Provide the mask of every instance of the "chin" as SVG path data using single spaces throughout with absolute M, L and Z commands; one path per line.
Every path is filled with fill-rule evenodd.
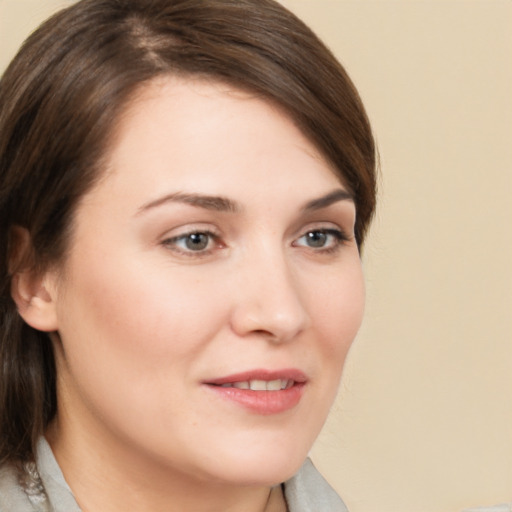
M 238 485 L 261 486 L 274 486 L 287 480 L 297 473 L 307 456 L 310 447 L 300 449 L 295 446 L 291 450 L 284 446 L 277 448 L 273 446 L 255 446 L 251 448 L 241 448 L 235 452 L 215 456 L 215 460 L 210 459 L 211 466 L 209 472 L 216 479 Z
M 242 485 L 274 486 L 288 480 L 297 473 L 307 457 L 323 423 L 321 413 L 309 418 L 302 418 L 300 422 L 285 418 L 276 418 L 272 421 L 259 418 L 239 429 L 234 424 L 230 429 L 224 428 L 220 429 L 212 427 L 200 443 L 195 445 L 195 461 L 200 463 L 210 479 Z
M 237 463 L 228 469 L 225 464 L 222 469 L 222 473 L 219 480 L 234 485 L 240 486 L 271 487 L 282 483 L 288 480 L 295 475 L 302 465 L 305 459 L 305 457 L 292 464 L 288 461 L 280 461 L 276 463 L 272 460 L 265 463 L 261 462 L 256 465 L 249 465 Z

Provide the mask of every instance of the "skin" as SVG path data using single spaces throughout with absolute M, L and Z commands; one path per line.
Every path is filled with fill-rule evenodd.
M 328 163 L 282 111 L 265 101 L 222 84 L 165 77 L 143 88 L 121 118 L 111 145 L 103 178 L 78 204 L 70 248 L 63 263 L 43 276 L 46 330 L 53 330 L 58 376 L 58 414 L 47 435 L 64 475 L 84 511 L 264 511 L 271 487 L 291 477 L 301 465 L 321 429 L 336 394 L 346 354 L 360 326 L 364 304 L 364 288 L 359 253 L 353 234 L 356 207 Z M 307 377 L 298 405 L 277 414 L 259 414 L 214 394 L 204 382 L 253 369 L 272 369 L 297 368 Z M 277 487 L 272 508 L 283 509 L 284 503 Z M 197 196 L 223 198 L 207 202 Z

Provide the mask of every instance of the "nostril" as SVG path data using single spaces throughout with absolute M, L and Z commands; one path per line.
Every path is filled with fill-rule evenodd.
M 257 329 L 253 331 L 253 334 L 258 335 L 264 337 L 272 338 L 276 338 L 277 336 L 271 332 L 267 330 L 261 329 Z

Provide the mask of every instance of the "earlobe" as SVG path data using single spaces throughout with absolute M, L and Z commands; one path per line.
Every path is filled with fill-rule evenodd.
M 29 255 L 31 251 L 31 242 L 29 233 L 26 229 L 17 227 L 15 232 L 11 233 L 10 248 L 9 268 L 12 273 L 11 286 L 11 295 L 17 306 L 20 315 L 28 325 L 38 330 L 48 332 L 57 330 L 56 299 L 51 272 L 37 272 Z
M 27 270 L 13 276 L 11 284 L 11 294 L 17 306 L 20 315 L 28 325 L 40 331 L 51 332 L 57 330 L 57 318 L 54 298 L 45 285 L 44 279 L 29 275 L 32 272 Z

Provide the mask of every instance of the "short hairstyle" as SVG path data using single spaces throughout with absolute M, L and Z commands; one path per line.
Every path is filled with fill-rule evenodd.
M 52 344 L 47 334 L 33 329 L 22 321 L 11 295 L 13 235 L 16 226 L 25 228 L 31 236 L 31 258 L 23 263 L 41 271 L 64 257 L 72 235 L 73 213 L 80 198 L 92 187 L 102 170 L 102 162 L 120 114 L 140 87 L 161 75 L 214 79 L 251 92 L 281 107 L 328 161 L 353 196 L 356 207 L 355 237 L 360 248 L 376 205 L 376 158 L 374 141 L 367 115 L 357 92 L 348 75 L 324 44 L 295 16 L 274 0 L 83 0 L 55 14 L 27 39 L 0 82 L 0 462 L 31 460 L 35 444 L 56 413 L 56 372 Z

